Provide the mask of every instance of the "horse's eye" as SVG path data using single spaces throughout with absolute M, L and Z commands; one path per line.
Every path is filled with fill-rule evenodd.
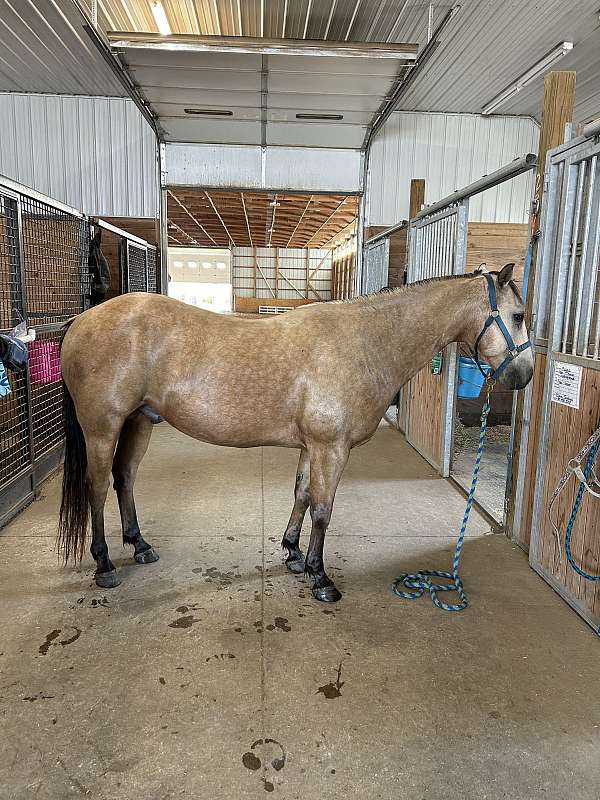
M 523 324 L 524 320 L 524 314 L 514 314 L 513 317 L 514 322 L 517 327 L 519 327 Z

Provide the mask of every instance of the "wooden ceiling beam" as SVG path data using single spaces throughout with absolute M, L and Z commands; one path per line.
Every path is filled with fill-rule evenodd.
M 311 242 L 315 237 L 333 218 L 336 214 L 339 209 L 345 204 L 348 198 L 346 196 L 336 207 L 333 211 L 325 221 L 309 239 L 304 246 L 309 247 Z
M 204 193 L 221 223 L 233 246 L 237 246 L 236 245 L 235 241 L 231 235 L 222 217 L 216 207 L 215 204 L 209 194 L 205 191 Z
M 182 201 L 170 190 L 168 190 L 168 194 L 182 209 L 190 218 L 202 231 L 211 241 L 216 244 L 215 240 L 212 237 L 206 230 L 203 226 L 188 209 Z
M 313 200 L 314 195 L 310 195 L 307 203 L 285 247 L 290 247 L 290 245 L 298 228 L 302 222 Z

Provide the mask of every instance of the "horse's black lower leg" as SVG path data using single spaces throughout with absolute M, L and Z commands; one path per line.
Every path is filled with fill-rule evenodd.
M 121 432 L 113 464 L 114 487 L 117 493 L 122 527 L 123 543 L 134 546 L 134 558 L 137 563 L 145 564 L 154 562 L 159 559 L 158 554 L 150 544 L 143 539 L 138 522 L 133 490 L 138 467 L 147 449 L 152 429 L 152 423 L 142 415 L 136 414 L 126 420 Z
M 348 457 L 348 448 L 341 444 L 330 446 L 312 446 L 310 454 L 311 473 L 310 482 L 310 505 L 312 524 L 310 541 L 306 559 L 305 571 L 312 583 L 312 594 L 318 600 L 324 602 L 335 602 L 341 599 L 341 594 L 325 570 L 323 556 L 325 535 L 329 524 L 336 490 Z
M 91 509 L 92 537 L 90 552 L 96 563 L 95 581 L 97 585 L 103 588 L 114 588 L 121 583 L 114 565 L 110 559 L 104 531 L 104 509 L 109 483 L 110 468 L 114 444 L 114 440 L 103 439 L 96 441 L 86 441 L 88 460 L 87 476 Z
M 295 574 L 302 574 L 305 570 L 305 562 L 304 555 L 299 546 L 300 534 L 305 514 L 309 504 L 309 494 L 310 464 L 307 451 L 302 449 L 296 474 L 295 491 L 295 503 L 287 527 L 282 540 L 282 547 L 288 552 L 285 562 L 288 569 Z

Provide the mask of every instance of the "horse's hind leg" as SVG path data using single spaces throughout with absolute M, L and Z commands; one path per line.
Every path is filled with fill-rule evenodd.
M 306 559 L 306 574 L 313 580 L 312 593 L 316 599 L 325 602 L 335 602 L 341 598 L 341 594 L 325 571 L 323 559 L 323 552 L 325 535 L 330 519 L 336 490 L 349 455 L 349 450 L 345 444 L 324 445 L 310 446 L 310 508 L 312 520 L 311 536 Z
M 134 546 L 134 557 L 136 562 L 144 564 L 157 561 L 159 556 L 152 546 L 144 540 L 140 531 L 136 510 L 133 491 L 135 479 L 139 465 L 148 448 L 153 426 L 152 422 L 142 414 L 137 413 L 126 420 L 120 435 L 112 467 L 115 490 L 117 494 L 122 526 L 123 543 Z
M 310 472 L 310 464 L 307 450 L 302 449 L 296 474 L 295 491 L 295 500 L 292 512 L 282 540 L 282 548 L 287 549 L 286 567 L 295 574 L 302 574 L 305 570 L 305 558 L 299 546 L 300 534 L 305 514 L 310 502 L 309 488 Z
M 113 564 L 110 559 L 104 531 L 104 507 L 109 486 L 110 473 L 114 450 L 116 435 L 110 434 L 101 436 L 86 436 L 87 462 L 87 477 L 92 526 L 92 541 L 90 551 L 96 563 L 96 572 L 95 576 L 96 584 L 103 588 L 113 588 L 119 585 L 121 581 Z

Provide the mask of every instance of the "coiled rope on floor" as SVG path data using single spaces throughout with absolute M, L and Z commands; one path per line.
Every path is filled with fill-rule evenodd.
M 460 531 L 455 548 L 451 572 L 432 570 L 421 570 L 413 574 L 401 574 L 393 581 L 392 590 L 399 598 L 412 600 L 420 598 L 427 590 L 432 601 L 438 608 L 447 611 L 462 611 L 468 606 L 468 600 L 460 575 L 460 562 L 465 535 L 473 503 L 479 476 L 480 464 L 484 449 L 484 442 L 490 408 L 490 396 L 494 383 L 488 380 L 486 400 L 482 410 L 480 423 L 479 442 L 472 474 L 472 480 Z M 456 592 L 460 602 L 453 604 L 445 602 L 438 597 L 439 592 Z M 442 578 L 450 582 L 444 584 L 432 582 L 431 578 Z

